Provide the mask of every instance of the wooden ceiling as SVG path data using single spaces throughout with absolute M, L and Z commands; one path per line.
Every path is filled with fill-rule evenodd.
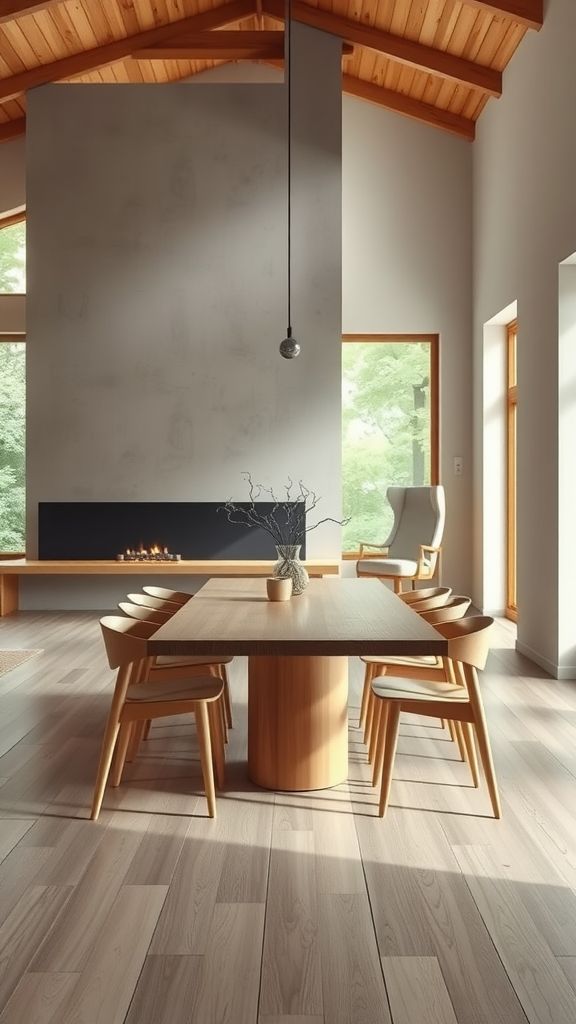
M 0 143 L 25 134 L 26 90 L 48 82 L 164 83 L 181 80 L 224 62 L 246 60 L 282 65 L 285 0 L 46 0 L 37 4 L 26 0 L 0 0 Z M 291 19 L 343 38 L 343 91 L 470 140 L 474 139 L 475 123 L 490 97 L 501 96 L 502 73 L 527 31 L 542 27 L 544 0 L 298 0 L 291 0 Z

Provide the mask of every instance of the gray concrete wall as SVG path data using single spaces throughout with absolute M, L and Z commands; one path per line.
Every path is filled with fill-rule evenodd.
M 340 42 L 333 37 L 294 26 L 292 145 L 292 326 L 303 348 L 299 358 L 287 363 L 277 352 L 287 326 L 287 252 L 286 97 L 283 85 L 139 86 L 48 86 L 31 92 L 28 104 L 28 422 L 28 554 L 35 555 L 37 504 L 40 500 L 217 500 L 247 497 L 242 471 L 280 491 L 288 477 L 302 480 L 320 495 L 319 516 L 340 516 L 341 162 Z M 339 556 L 340 528 L 329 524 L 309 534 L 309 556 Z M 32 580 L 22 593 L 32 603 Z

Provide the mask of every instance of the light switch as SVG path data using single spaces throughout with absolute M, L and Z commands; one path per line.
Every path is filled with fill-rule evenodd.
M 463 458 L 457 455 L 454 459 L 454 476 L 461 476 L 463 473 Z

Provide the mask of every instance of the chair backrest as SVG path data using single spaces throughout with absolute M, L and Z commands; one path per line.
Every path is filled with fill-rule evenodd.
M 464 596 L 452 596 L 450 600 L 443 606 L 434 608 L 428 611 L 421 611 L 417 609 L 422 618 L 432 625 L 439 623 L 452 621 L 460 619 L 466 615 L 471 603 L 471 599 Z
M 147 607 L 142 605 L 137 605 L 127 601 L 122 601 L 118 603 L 118 608 L 131 618 L 160 625 L 163 624 L 170 619 L 172 613 Z
M 452 592 L 450 587 L 427 587 L 403 592 L 397 595 L 404 603 L 411 605 L 431 598 L 442 597 L 444 598 L 443 604 L 449 600 Z
M 452 660 L 482 670 L 485 666 L 489 650 L 489 645 L 494 619 L 488 616 L 468 616 L 458 621 L 448 622 L 434 625 L 438 632 L 448 640 L 448 657 Z
M 143 593 L 131 593 L 127 595 L 128 599 L 131 603 L 149 608 L 171 612 L 172 614 L 176 612 L 180 606 L 175 603 Z
M 122 616 L 107 615 L 103 617 L 100 622 L 110 668 L 114 669 L 120 666 L 139 661 L 147 657 L 146 642 L 158 629 L 158 624 L 138 621 Z
M 437 588 L 439 592 L 430 596 L 417 601 L 409 602 L 409 606 L 414 610 L 420 613 L 445 606 L 449 603 L 451 592 L 450 588 Z
M 416 560 L 420 557 L 420 545 L 439 547 L 442 540 L 445 521 L 445 499 L 444 488 L 440 485 L 433 486 L 403 487 L 393 486 L 388 488 L 387 496 L 394 513 L 394 523 L 390 534 L 385 543 L 388 548 L 389 557 Z
M 148 585 L 142 587 L 143 592 L 151 596 L 163 600 L 167 600 L 182 605 L 187 603 L 194 595 L 187 592 L 182 592 L 163 587 Z

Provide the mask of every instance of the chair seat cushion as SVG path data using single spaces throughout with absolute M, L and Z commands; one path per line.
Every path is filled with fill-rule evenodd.
M 469 698 L 466 687 L 447 682 L 429 682 L 421 680 L 382 676 L 371 683 L 372 690 L 376 696 L 384 699 L 401 700 L 412 700 L 448 703 L 461 702 L 468 702 Z
M 186 679 L 180 679 L 162 682 L 148 683 L 139 683 L 129 687 L 126 700 L 126 705 L 154 702 L 160 703 L 190 699 L 191 700 L 215 700 L 223 693 L 223 680 L 213 676 L 199 676 Z
M 394 576 L 407 577 L 411 577 L 416 575 L 418 571 L 418 562 L 408 559 L 402 559 L 381 558 L 377 559 L 367 559 L 358 561 L 357 566 L 359 572 L 384 577 Z

